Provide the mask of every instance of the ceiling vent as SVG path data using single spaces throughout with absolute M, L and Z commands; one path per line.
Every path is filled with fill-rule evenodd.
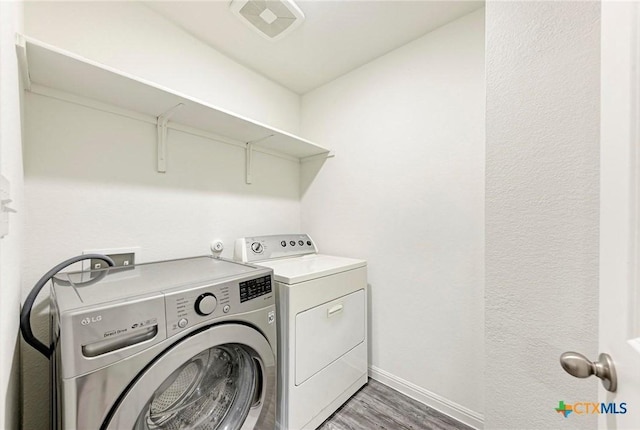
M 292 0 L 232 0 L 230 7 L 231 11 L 254 30 L 266 38 L 273 41 L 280 39 L 288 34 L 300 25 L 304 20 L 304 14 Z

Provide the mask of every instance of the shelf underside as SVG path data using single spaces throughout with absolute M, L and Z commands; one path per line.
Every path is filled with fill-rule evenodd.
M 214 134 L 242 143 L 256 142 L 255 146 L 300 158 L 330 153 L 328 149 L 304 139 L 239 116 L 191 97 L 180 94 L 154 84 L 35 41 L 26 40 L 24 47 L 29 79 L 31 83 L 61 91 L 124 109 L 154 117 L 158 117 L 180 104 L 185 105 L 171 113 L 170 122 L 183 125 Z

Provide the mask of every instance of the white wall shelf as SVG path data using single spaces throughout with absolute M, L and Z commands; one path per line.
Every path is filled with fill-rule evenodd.
M 247 183 L 251 183 L 251 151 L 258 151 L 278 155 L 282 154 L 303 161 L 306 157 L 331 156 L 328 149 L 302 138 L 241 116 L 193 97 L 185 95 L 159 85 L 87 59 L 72 53 L 18 34 L 16 44 L 24 87 L 29 91 L 132 117 L 158 125 L 158 172 L 164 171 L 166 160 L 166 129 L 170 128 L 207 137 L 216 140 L 245 147 L 247 154 L 247 164 L 246 169 Z

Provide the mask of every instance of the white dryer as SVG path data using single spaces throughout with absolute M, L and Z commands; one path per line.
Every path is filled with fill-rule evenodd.
M 362 260 L 318 254 L 314 242 L 305 234 L 259 236 L 237 239 L 234 252 L 235 259 L 273 269 L 276 283 L 276 298 L 279 334 L 278 349 L 278 372 L 280 379 L 278 386 L 279 428 L 289 430 L 315 429 L 367 382 L 368 373 L 367 346 L 367 294 L 366 261 Z

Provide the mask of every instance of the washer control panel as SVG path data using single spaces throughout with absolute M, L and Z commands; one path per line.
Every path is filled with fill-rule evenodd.
M 285 235 L 257 236 L 237 239 L 235 244 L 234 253 L 234 258 L 236 261 L 249 262 L 254 262 L 278 258 L 299 256 L 307 254 L 317 253 L 317 249 L 314 242 L 307 234 L 289 234 Z
M 264 295 L 272 293 L 271 276 L 264 276 L 264 277 L 252 279 L 240 283 L 240 302 L 242 303 L 246 301 L 251 300 Z
M 194 308 L 197 314 L 204 316 L 210 315 L 215 309 L 217 305 L 217 299 L 215 295 L 209 292 L 207 292 L 202 294 L 196 298 Z
M 183 288 L 173 292 L 165 293 L 166 319 L 167 337 L 174 335 L 204 322 L 231 314 L 242 313 L 262 308 L 267 305 L 273 304 L 274 298 L 272 287 L 272 276 L 267 271 L 262 275 L 245 277 L 237 280 L 191 288 Z
M 167 321 L 167 334 L 170 336 L 201 322 L 223 314 L 221 307 L 230 304 L 231 285 L 227 284 L 207 286 L 191 290 L 183 290 L 179 292 L 166 294 L 165 298 Z

